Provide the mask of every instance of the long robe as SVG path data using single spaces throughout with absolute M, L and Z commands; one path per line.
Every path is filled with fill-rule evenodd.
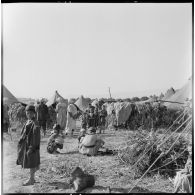
M 73 116 L 77 114 L 77 109 L 73 104 L 69 104 L 68 108 L 67 109 L 67 121 L 65 131 L 67 133 L 72 131 L 73 129 L 76 130 L 76 120 L 70 116 L 69 111 Z
M 33 120 L 28 120 L 23 127 L 18 145 L 17 157 L 17 161 L 16 163 L 17 165 L 21 165 L 24 168 L 35 168 L 39 166 L 40 164 L 40 127 L 38 126 L 38 122 Z
M 66 117 L 67 107 L 66 103 L 59 103 L 56 105 L 57 119 L 57 124 L 59 124 L 62 130 L 63 129 L 64 129 L 66 125 Z

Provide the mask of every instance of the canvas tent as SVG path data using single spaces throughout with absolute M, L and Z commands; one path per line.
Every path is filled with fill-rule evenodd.
M 167 93 L 166 91 L 164 98 L 163 96 L 162 100 L 168 100 L 171 96 L 175 94 L 175 90 L 171 87 L 171 88 L 167 90 Z
M 61 98 L 68 104 L 68 100 L 63 98 L 58 92 L 57 89 L 54 94 L 49 100 L 46 104 L 47 106 L 51 106 L 53 104 L 57 103 L 57 99 L 60 97 Z
M 92 106 L 96 107 L 99 103 L 98 99 L 95 99 L 91 104 Z
M 185 85 L 173 95 L 170 98 L 166 99 L 166 101 L 177 102 L 179 103 L 175 103 L 165 102 L 164 104 L 167 108 L 172 109 L 181 109 L 184 105 L 186 102 L 186 100 L 191 100 L 192 98 L 192 78 L 189 78 Z
M 9 105 L 15 103 L 20 103 L 16 97 L 3 85 L 3 101 L 7 104 Z
M 86 99 L 81 95 L 77 101 L 75 103 L 79 108 L 80 110 L 84 111 L 88 108 L 89 104 L 89 101 Z

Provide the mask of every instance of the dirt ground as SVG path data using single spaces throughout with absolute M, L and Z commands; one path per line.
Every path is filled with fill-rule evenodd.
M 49 154 L 46 152 L 47 140 L 49 135 L 41 139 L 41 147 L 40 151 L 41 157 L 41 161 L 40 170 L 36 172 L 36 183 L 32 186 L 22 186 L 22 183 L 28 179 L 29 175 L 29 170 L 23 169 L 19 166 L 16 165 L 17 145 L 20 130 L 19 129 L 15 132 L 12 132 L 12 139 L 7 135 L 3 135 L 3 174 L 2 172 L 3 184 L 2 189 L 3 193 L 73 193 L 74 191 L 69 184 L 70 174 L 73 169 L 77 166 L 81 167 L 82 169 L 95 176 L 95 185 L 93 188 L 89 188 L 83 191 L 87 193 L 109 193 L 108 187 L 110 187 L 112 193 L 127 193 L 135 183 L 138 180 L 134 180 L 132 175 L 129 173 L 130 167 L 121 163 L 116 155 L 88 157 L 78 153 L 77 144 L 77 136 L 65 138 L 64 148 L 61 150 L 61 154 Z M 156 176 L 152 177 L 146 177 L 140 181 L 137 186 L 131 192 L 154 193 L 169 193 L 173 191 L 173 184 L 167 179 L 160 176 Z M 118 131 L 106 130 L 105 134 L 100 135 L 105 142 L 105 147 L 112 149 L 118 149 L 125 141 L 128 135 L 132 133 L 131 131 L 122 130 Z

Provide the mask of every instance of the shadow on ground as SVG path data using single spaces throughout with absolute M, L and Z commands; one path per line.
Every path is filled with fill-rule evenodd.
M 99 194 L 99 192 L 102 193 L 129 193 L 130 190 L 130 188 L 110 188 L 110 192 L 108 187 L 98 186 L 93 186 L 95 187 L 84 189 L 86 190 L 80 191 L 83 193 L 93 193 L 94 191 L 98 191 Z M 151 191 L 147 189 L 140 187 L 135 187 L 130 193 L 163 193 L 165 192 L 155 191 Z
M 63 152 L 58 153 L 61 155 L 72 154 L 78 154 L 80 152 L 77 150 L 73 151 Z
M 71 186 L 67 183 L 63 182 L 51 182 L 53 183 L 48 183 L 49 186 L 54 186 L 56 190 L 57 189 L 69 189 L 70 187 Z

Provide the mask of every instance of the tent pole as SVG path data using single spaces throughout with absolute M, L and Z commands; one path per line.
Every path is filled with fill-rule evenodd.
M 112 99 L 110 90 L 110 86 L 109 88 L 109 91 L 110 99 Z

